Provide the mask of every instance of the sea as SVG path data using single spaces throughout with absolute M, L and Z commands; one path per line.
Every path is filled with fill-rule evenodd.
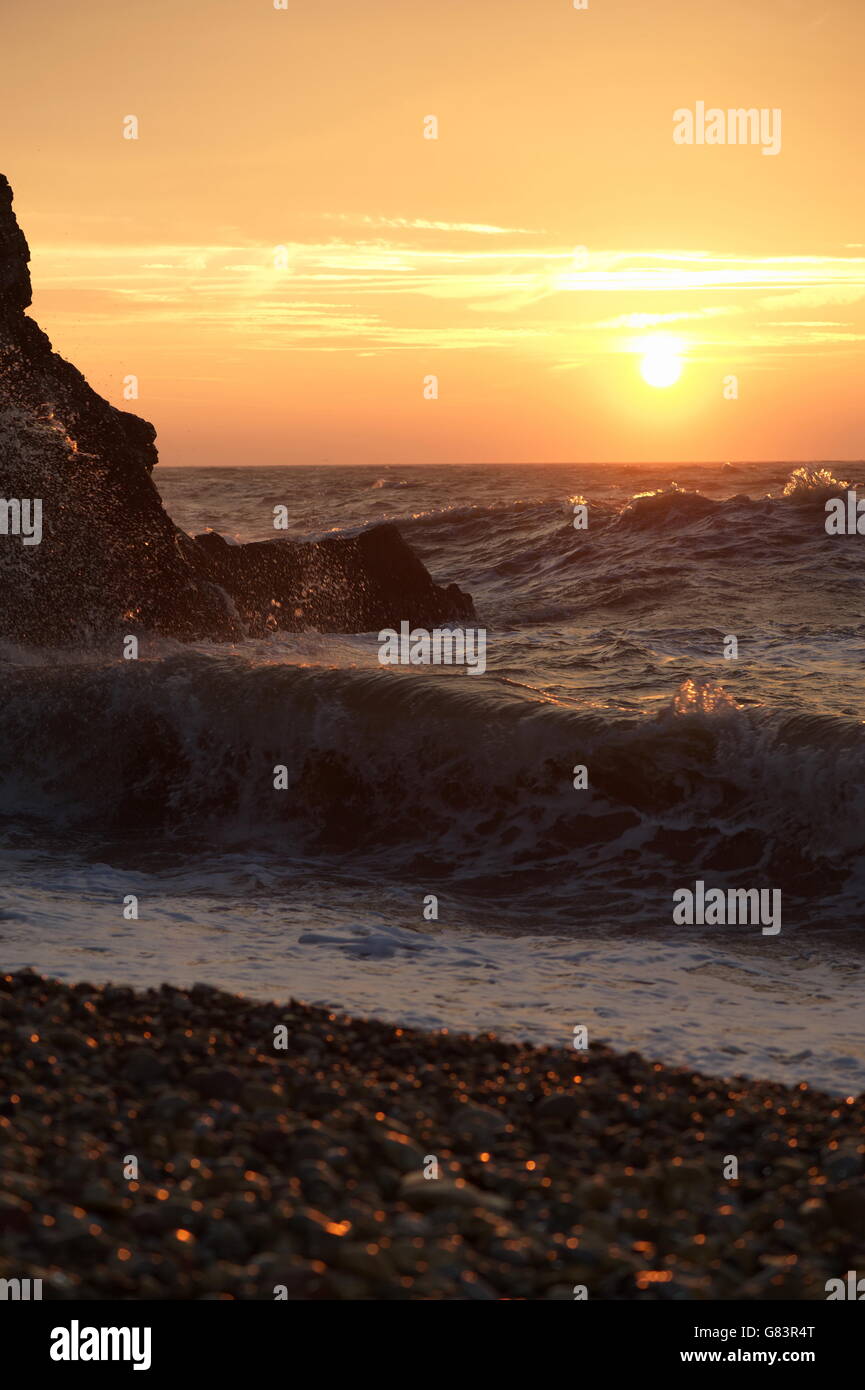
M 313 539 L 392 521 L 438 581 L 470 592 L 486 639 L 486 668 L 381 665 L 379 634 L 280 633 L 227 645 L 142 639 L 137 661 L 111 649 L 0 648 L 0 964 L 64 978 L 152 987 L 208 982 L 253 997 L 307 1002 L 418 1027 L 483 1032 L 570 1047 L 579 1033 L 691 1070 L 801 1082 L 845 1096 L 865 1089 L 865 866 L 865 536 L 826 534 L 825 501 L 854 487 L 865 465 L 777 463 L 156 468 L 154 478 L 172 518 L 190 534 L 212 529 L 232 540 Z M 783 924 L 772 936 L 756 925 L 676 925 L 673 893 L 709 887 L 780 891 Z M 273 528 L 282 507 L 290 529 Z

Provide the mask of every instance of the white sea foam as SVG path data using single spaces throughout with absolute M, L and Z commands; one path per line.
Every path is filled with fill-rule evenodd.
M 104 867 L 83 875 L 58 873 L 49 888 L 19 886 L 0 919 L 0 955 L 5 969 L 31 968 L 67 981 L 116 982 L 142 987 L 204 982 L 255 998 L 298 999 L 355 1014 L 423 1028 L 470 1032 L 494 1031 L 503 1037 L 571 1047 L 574 1025 L 586 1025 L 590 1039 L 712 1075 L 740 1075 L 811 1085 L 842 1096 L 865 1089 L 865 1019 L 862 1012 L 862 965 L 834 949 L 826 959 L 815 944 L 706 943 L 672 937 L 650 941 L 614 935 L 577 943 L 547 936 L 505 936 L 450 930 L 432 922 L 418 929 L 375 921 L 344 925 L 324 906 L 318 917 L 327 924 L 311 929 L 298 908 L 188 896 L 155 878 L 143 894 L 140 921 L 121 921 L 119 905 L 128 878 Z

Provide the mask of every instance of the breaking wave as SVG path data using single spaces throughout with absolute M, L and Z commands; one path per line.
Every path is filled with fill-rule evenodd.
M 533 899 L 540 890 L 562 903 L 593 905 L 618 893 L 641 896 L 644 912 L 669 902 L 669 884 L 708 873 L 752 884 L 766 882 L 803 896 L 858 890 L 857 859 L 865 847 L 865 729 L 859 720 L 738 707 L 723 690 L 687 681 L 660 715 L 627 717 L 527 699 L 494 681 L 474 684 L 453 675 L 253 664 L 240 657 L 184 652 L 158 661 L 73 669 L 7 668 L 0 679 L 6 735 L 0 756 L 0 813 L 17 833 L 38 834 L 40 822 L 69 835 L 141 833 L 182 847 L 183 854 L 255 846 L 278 859 L 312 855 L 355 864 L 365 873 L 454 881 L 465 890 Z M 574 768 L 589 767 L 589 787 L 575 789 Z M 273 785 L 276 767 L 286 768 L 286 788 Z

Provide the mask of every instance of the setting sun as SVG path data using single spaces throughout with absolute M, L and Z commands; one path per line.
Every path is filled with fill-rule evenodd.
M 665 340 L 653 343 L 647 347 L 640 364 L 640 370 L 644 380 L 651 386 L 657 388 L 665 388 L 677 383 L 683 367 L 679 345 Z

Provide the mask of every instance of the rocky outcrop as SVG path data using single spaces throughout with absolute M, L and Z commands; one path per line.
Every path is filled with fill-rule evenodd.
M 444 620 L 472 616 L 471 600 L 453 584 L 443 588 L 434 584 L 424 566 L 392 524 L 380 524 L 352 537 L 327 538 L 317 542 L 297 543 L 281 540 L 232 545 L 213 532 L 195 537 L 196 544 L 208 559 L 208 571 L 232 597 L 241 620 L 253 636 L 274 628 L 297 630 L 307 627 L 322 631 L 363 632 L 394 626 L 395 614 L 423 614 L 423 625 L 431 626 Z
M 358 535 L 302 544 L 279 540 L 233 547 L 211 534 L 193 539 L 178 528 L 166 513 L 151 475 L 157 460 L 155 427 L 131 413 L 117 410 L 93 391 L 79 371 L 53 351 L 50 341 L 25 311 L 31 302 L 28 246 L 12 211 L 12 188 L 0 174 L 0 499 L 40 499 L 42 506 L 42 542 L 26 546 L 20 536 L 0 533 L 0 639 L 51 644 L 97 640 L 113 632 L 149 631 L 179 638 L 227 640 L 276 628 L 362 631 L 409 622 L 421 626 L 472 615 L 471 599 L 455 586 L 438 587 L 393 526 L 376 526 Z M 0 530 L 7 509 L 0 507 Z

